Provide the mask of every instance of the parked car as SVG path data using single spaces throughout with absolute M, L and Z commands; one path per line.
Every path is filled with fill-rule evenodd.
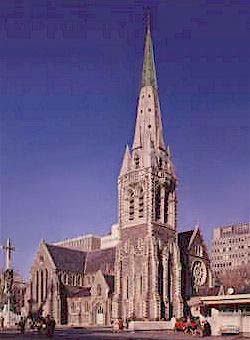
M 221 330 L 221 335 L 226 334 L 239 334 L 240 332 L 240 331 L 239 327 L 238 327 L 234 325 L 225 325 L 221 327 L 220 332 Z

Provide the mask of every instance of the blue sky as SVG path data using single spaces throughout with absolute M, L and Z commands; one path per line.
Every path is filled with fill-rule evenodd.
M 250 220 L 250 46 L 249 42 L 250 24 L 250 4 L 246 1 L 79 1 L 1 0 L 0 5 L 0 76 L 1 150 L 1 243 L 9 236 L 16 245 L 14 266 L 26 276 L 38 245 L 42 238 L 49 242 L 86 233 L 105 234 L 116 220 L 117 212 L 116 182 L 125 145 L 132 142 L 142 63 L 145 28 L 144 18 L 147 5 L 151 9 L 154 46 L 162 113 L 166 139 L 171 148 L 179 179 L 178 196 L 178 220 L 179 230 L 189 229 L 199 222 L 207 243 L 211 240 L 212 230 L 215 226 Z

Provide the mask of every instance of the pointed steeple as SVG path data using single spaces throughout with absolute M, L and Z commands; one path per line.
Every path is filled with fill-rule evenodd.
M 137 110 L 136 124 L 132 151 L 139 148 L 144 149 L 148 138 L 152 141 L 152 146 L 156 149 L 166 150 L 164 139 L 162 122 L 157 82 L 153 48 L 150 26 L 150 21 L 148 15 L 144 53 L 143 67 L 142 71 L 141 86 Z
M 157 82 L 155 66 L 154 57 L 153 46 L 151 34 L 150 23 L 150 15 L 148 12 L 147 21 L 147 30 L 145 42 L 144 53 L 143 69 L 142 72 L 141 87 L 146 86 L 153 86 L 156 90 L 157 88 Z
M 121 175 L 127 172 L 128 170 L 129 172 L 131 161 L 131 156 L 130 151 L 128 145 L 126 145 L 126 147 L 124 155 L 122 164 L 120 172 L 120 176 Z

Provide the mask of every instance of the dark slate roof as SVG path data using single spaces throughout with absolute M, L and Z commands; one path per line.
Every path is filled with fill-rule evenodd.
M 65 289 L 68 297 L 86 297 L 91 296 L 91 288 L 89 287 L 79 287 L 65 286 Z
M 181 251 L 189 250 L 188 249 L 189 243 L 192 236 L 194 232 L 194 230 L 191 230 L 187 231 L 178 233 L 178 244 Z
M 82 251 L 67 248 L 49 244 L 46 244 L 48 250 L 57 268 L 62 270 L 74 272 L 83 272 L 85 264 L 87 253 Z
M 110 293 L 113 293 L 114 291 L 114 276 L 112 275 L 104 275 L 105 280 L 107 283 L 110 289 Z
M 99 270 L 101 270 L 103 274 L 112 274 L 114 273 L 114 269 L 115 257 L 116 249 L 114 246 L 113 248 L 109 248 L 100 250 L 93 251 L 88 253 L 87 255 L 85 269 L 85 274 L 95 273 Z
M 221 290 L 222 290 L 223 294 L 227 294 L 227 292 L 229 288 L 233 288 L 234 290 L 232 296 L 236 294 L 249 294 L 250 292 L 250 285 L 248 285 L 243 287 L 225 286 L 218 287 L 220 286 L 212 287 L 200 287 L 197 295 L 200 296 L 215 296 L 219 295 Z
M 199 289 L 197 295 L 198 296 L 214 296 L 218 295 L 219 291 L 220 291 L 220 287 L 218 286 L 214 286 L 216 287 L 199 287 Z

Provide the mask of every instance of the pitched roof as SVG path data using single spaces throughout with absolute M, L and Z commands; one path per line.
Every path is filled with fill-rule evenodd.
M 65 286 L 65 289 L 68 297 L 86 297 L 91 296 L 91 288 L 89 287 L 79 287 Z
M 111 274 L 114 272 L 114 268 L 115 258 L 116 249 L 117 248 L 114 247 L 110 248 L 89 252 L 87 255 L 85 269 L 85 274 L 95 273 L 99 270 L 101 270 L 103 274 Z
M 86 252 L 73 249 L 66 248 L 49 244 L 45 244 L 54 262 L 56 267 L 59 269 L 74 272 L 83 272 L 85 264 L 87 254 Z
M 191 239 L 194 232 L 194 230 L 191 230 L 187 231 L 178 233 L 178 244 L 181 251 L 187 251 L 188 249 L 189 244 Z

